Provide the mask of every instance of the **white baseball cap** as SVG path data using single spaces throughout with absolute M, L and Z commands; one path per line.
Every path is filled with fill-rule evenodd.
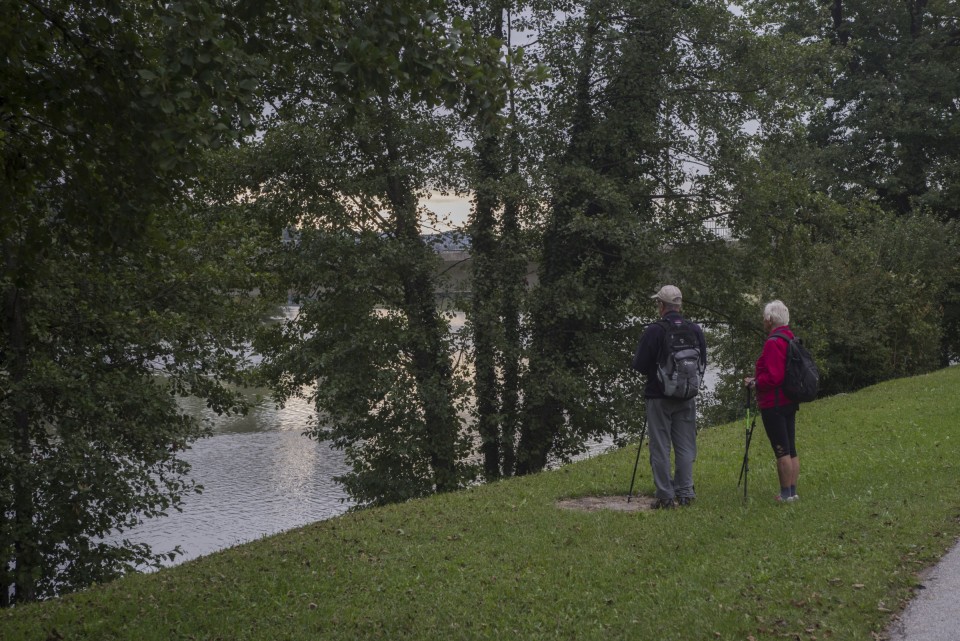
M 655 294 L 650 299 L 656 299 L 664 303 L 678 305 L 682 304 L 682 295 L 680 290 L 676 286 L 670 285 L 665 285 Z

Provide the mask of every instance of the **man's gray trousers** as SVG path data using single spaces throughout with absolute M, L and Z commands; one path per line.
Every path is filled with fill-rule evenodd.
M 657 498 L 665 499 L 684 498 L 694 498 L 693 464 L 696 458 L 696 399 L 682 400 L 667 398 L 646 398 L 647 430 L 649 442 L 650 461 Z M 675 471 L 671 474 L 671 445 L 674 451 Z

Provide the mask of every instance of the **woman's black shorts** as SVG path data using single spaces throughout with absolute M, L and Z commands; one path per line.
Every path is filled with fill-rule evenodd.
M 792 403 L 790 404 L 761 410 L 762 421 L 776 458 L 787 456 L 796 457 L 797 455 L 795 440 L 795 419 L 798 406 Z

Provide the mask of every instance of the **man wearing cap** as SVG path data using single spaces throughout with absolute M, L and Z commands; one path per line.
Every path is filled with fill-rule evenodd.
M 696 456 L 696 398 L 679 399 L 666 396 L 657 374 L 658 359 L 667 335 L 669 324 L 677 326 L 689 324 L 697 338 L 700 348 L 701 368 L 706 364 L 706 343 L 702 329 L 696 324 L 686 320 L 681 316 L 682 294 L 676 286 L 666 285 L 650 298 L 655 300 L 660 320 L 647 326 L 641 337 L 632 362 L 632 368 L 647 376 L 645 391 L 647 428 L 652 474 L 656 490 L 654 508 L 659 509 L 690 505 L 695 497 L 693 475 L 693 466 Z M 674 470 L 671 474 L 671 447 L 674 453 Z

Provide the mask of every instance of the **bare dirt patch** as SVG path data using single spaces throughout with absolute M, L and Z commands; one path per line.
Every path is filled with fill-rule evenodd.
M 594 511 L 607 510 L 629 512 L 650 511 L 656 498 L 641 495 L 632 497 L 628 503 L 627 495 L 614 495 L 612 496 L 589 496 L 559 500 L 556 504 L 558 508 L 585 511 L 590 512 Z

